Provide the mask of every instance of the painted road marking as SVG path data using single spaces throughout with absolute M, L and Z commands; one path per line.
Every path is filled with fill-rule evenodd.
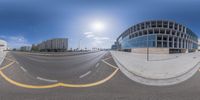
M 99 63 L 97 63 L 95 67 L 97 68 L 99 65 Z
M 104 60 L 101 61 L 103 62 L 110 66 L 111 67 L 116 68 L 114 69 L 118 69 L 119 68 L 109 63 Z
M 17 64 L 20 64 L 18 63 L 20 62 L 16 61 Z
M 17 62 L 11 59 L 6 57 L 5 59 L 9 60 L 10 61 Z
M 23 66 L 19 67 L 25 72 L 27 72 L 27 71 Z
M 90 74 L 91 72 L 92 71 L 88 71 L 88 72 L 80 76 L 79 78 L 82 78 Z
M 106 61 L 107 60 L 112 58 L 113 57 L 109 57 L 104 59 L 102 59 Z
M 0 74 L 5 80 L 11 84 L 13 84 L 13 85 L 25 88 L 38 89 L 42 89 L 53 88 L 61 86 L 64 87 L 78 88 L 89 87 L 96 86 L 102 84 L 106 82 L 116 75 L 116 74 L 119 70 L 119 68 L 115 67 L 116 66 L 110 64 L 103 60 L 102 60 L 104 63 L 111 67 L 115 69 L 114 72 L 113 72 L 107 77 L 99 81 L 91 83 L 81 84 L 73 84 L 59 83 L 61 82 L 57 83 L 48 85 L 31 85 L 18 82 L 13 80 L 8 77 L 3 73 L 2 69 L 0 70 Z M 12 65 L 11 63 L 7 65 L 2 68 L 4 69 Z M 14 60 L 12 63 L 15 62 Z
M 58 80 L 53 80 L 40 77 L 35 77 L 39 80 L 50 82 L 58 82 Z
M 0 71 L 7 68 L 8 67 L 9 67 L 15 63 L 14 61 L 0 68 Z

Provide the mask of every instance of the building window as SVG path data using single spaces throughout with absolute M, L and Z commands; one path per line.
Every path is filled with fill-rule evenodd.
M 166 34 L 170 34 L 170 30 L 166 30 Z
M 153 30 L 151 29 L 149 29 L 149 34 L 153 34 Z
M 163 22 L 163 27 L 166 28 L 168 28 L 168 22 L 166 21 Z
M 146 28 L 149 28 L 150 26 L 150 22 L 146 22 Z
M 160 32 L 161 34 L 165 34 L 165 30 L 163 29 L 161 29 Z
M 140 31 L 139 34 L 139 36 L 142 36 L 142 31 Z
M 167 42 L 165 40 L 163 43 L 163 47 L 167 47 Z
M 172 31 L 172 35 L 175 35 L 175 32 L 177 31 Z
M 178 28 L 178 24 L 175 23 L 174 29 L 177 30 Z
M 156 26 L 156 22 L 154 21 L 151 22 L 153 28 L 157 27 Z
M 172 42 L 169 42 L 169 47 L 172 47 Z
M 162 36 L 157 36 L 157 40 L 162 40 Z
M 172 39 L 174 38 L 170 37 L 169 38 L 169 42 L 172 42 Z
M 144 35 L 147 35 L 147 30 L 145 30 L 143 31 Z
M 171 21 L 169 24 L 169 28 L 172 29 L 173 29 L 173 23 Z
M 163 36 L 163 40 L 166 41 L 167 41 L 167 36 Z
M 162 21 L 158 21 L 157 23 L 157 27 L 162 27 Z
M 179 37 L 180 33 L 181 32 L 177 32 L 177 36 Z
M 161 41 L 157 41 L 157 47 L 162 47 L 162 42 Z
M 155 29 L 154 31 L 156 35 L 157 34 L 159 33 L 159 29 Z

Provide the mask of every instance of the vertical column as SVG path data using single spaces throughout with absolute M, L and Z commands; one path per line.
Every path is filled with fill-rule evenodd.
M 162 39 L 161 37 L 161 46 L 163 49 L 163 35 L 161 35 Z
M 183 48 L 183 39 L 181 37 L 181 47 L 179 48 Z
M 157 47 L 157 35 L 155 35 L 155 47 Z M 154 30 L 154 29 L 153 28 L 153 30 Z
M 177 37 L 177 48 L 181 48 L 179 46 L 179 37 Z
M 187 40 L 185 39 L 184 43 L 185 41 L 184 46 L 187 50 L 186 44 L 187 46 Z
M 169 35 L 167 35 L 167 46 L 169 49 Z
M 172 36 L 172 48 L 174 48 L 174 36 Z

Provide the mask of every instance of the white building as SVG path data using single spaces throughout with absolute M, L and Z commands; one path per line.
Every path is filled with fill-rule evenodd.
M 68 39 L 66 38 L 53 38 L 55 39 L 51 39 L 41 42 L 43 43 L 38 44 L 38 47 L 40 51 L 56 52 L 63 52 L 68 50 Z
M 2 51 L 7 50 L 7 42 L 3 40 L 0 39 L 0 52 L 4 52 Z

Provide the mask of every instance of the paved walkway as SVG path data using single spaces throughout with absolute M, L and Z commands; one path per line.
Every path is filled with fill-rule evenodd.
M 183 54 L 150 54 L 149 57 L 150 58 L 148 62 L 147 59 L 147 55 L 145 54 L 140 54 L 124 52 L 115 51 L 111 51 L 112 55 L 115 59 L 115 60 L 118 64 L 119 68 L 121 65 L 121 69 L 128 71 L 123 73 L 125 73 L 129 72 L 129 74 L 135 74 L 135 76 L 138 76 L 146 79 L 153 80 L 165 80 L 175 78 L 175 79 L 169 81 L 174 81 L 171 83 L 179 83 L 178 81 L 176 82 L 174 80 L 179 80 L 180 82 L 185 80 L 192 76 L 198 69 L 199 68 L 196 68 L 200 60 L 200 52 Z M 158 81 L 155 81 L 155 85 L 157 84 L 161 85 L 164 83 L 159 84 Z M 171 84 L 168 80 L 166 84 Z M 180 79 L 181 75 L 185 77 Z M 129 79 L 131 77 L 135 77 L 129 75 Z M 154 83 L 151 83 L 149 84 L 154 85 Z

